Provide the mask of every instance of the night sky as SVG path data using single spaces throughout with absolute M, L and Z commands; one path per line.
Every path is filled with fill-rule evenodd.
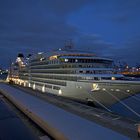
M 140 0 L 0 0 L 0 65 L 5 67 L 9 65 L 12 60 L 16 57 L 19 52 L 23 52 L 26 54 L 32 53 L 52 50 L 63 47 L 67 39 L 68 40 L 73 40 L 76 49 L 88 50 L 94 52 L 98 55 L 106 56 L 118 60 L 125 61 L 134 66 L 136 63 L 140 63 Z

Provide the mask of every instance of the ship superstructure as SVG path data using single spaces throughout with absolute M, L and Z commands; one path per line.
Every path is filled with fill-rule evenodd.
M 15 78 L 14 82 L 21 85 L 30 87 L 36 90 L 39 90 L 43 92 L 66 97 L 74 99 L 88 102 L 92 102 L 96 105 L 99 105 L 103 107 L 111 105 L 123 99 L 140 92 L 140 82 L 136 81 L 132 81 L 126 80 L 124 76 L 115 72 L 113 68 L 113 60 L 111 59 L 96 56 L 95 54 L 87 52 L 83 52 L 69 49 L 64 50 L 60 49 L 51 53 L 39 53 L 35 55 L 29 56 L 27 64 L 19 69 L 19 78 L 17 81 Z

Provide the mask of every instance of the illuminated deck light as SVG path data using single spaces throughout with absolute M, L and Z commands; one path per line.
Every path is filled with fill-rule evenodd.
M 39 55 L 43 54 L 43 52 L 38 52 Z
M 56 58 L 59 56 L 55 55 L 54 56 L 50 56 L 49 59 L 50 60 L 58 59 Z
M 97 84 L 93 84 L 92 87 L 91 91 L 96 91 L 100 90 L 99 85 Z
M 24 87 L 26 87 L 26 82 L 24 82 Z
M 62 90 L 59 90 L 58 93 L 60 95 L 62 95 Z
M 116 91 L 120 91 L 120 89 L 116 89 Z
M 33 86 L 34 91 L 36 87 L 34 83 Z
M 101 90 L 106 91 L 106 89 L 104 88 Z
M 125 90 L 128 92 L 130 92 L 130 90 Z
M 45 86 L 42 86 L 42 92 L 45 92 Z
M 68 62 L 68 59 L 65 59 L 65 62 Z
M 115 80 L 115 77 L 112 77 L 111 80 Z

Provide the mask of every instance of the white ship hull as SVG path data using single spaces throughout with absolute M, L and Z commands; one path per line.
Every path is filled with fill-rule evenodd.
M 113 63 L 112 59 L 109 59 L 95 56 L 94 54 L 85 52 L 81 52 L 72 50 L 58 50 L 60 51 L 53 52 L 49 54 L 39 53 L 30 57 L 25 61 L 29 63 L 24 63 L 23 55 L 19 55 L 15 63 L 12 64 L 11 71 L 9 74 L 9 79 L 15 83 L 33 88 L 35 90 L 40 90 L 40 91 L 53 94 L 86 102 L 93 102 L 95 105 L 104 107 L 109 106 L 113 104 L 138 93 L 140 93 L 140 81 L 129 81 L 133 79 L 126 79 L 123 75 L 116 72 L 113 67 Z
M 80 81 L 82 82 L 67 81 L 67 85 L 65 86 L 61 86 L 50 84 L 49 85 L 53 87 L 51 88 L 47 88 L 43 82 L 30 82 L 33 84 L 28 84 L 25 86 L 29 86 L 35 90 L 37 90 L 48 93 L 73 99 L 85 102 L 92 102 L 97 106 L 110 106 L 124 99 L 134 95 L 140 93 L 140 82 L 120 81 L 104 81 L 88 82 Z M 53 88 L 55 86 L 56 88 L 56 86 L 60 88 L 61 89 L 57 90 Z

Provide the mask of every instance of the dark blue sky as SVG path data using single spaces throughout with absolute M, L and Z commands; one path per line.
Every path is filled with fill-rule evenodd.
M 0 3 L 0 64 L 2 65 L 9 66 L 10 60 L 14 59 L 18 52 L 25 52 L 26 54 L 35 52 L 42 51 L 52 50 L 58 48 L 63 47 L 66 40 L 73 39 L 75 43 L 75 47 L 84 49 L 92 51 L 97 54 L 112 57 L 115 59 L 129 62 L 131 64 L 139 63 L 140 57 L 140 7 L 140 0 L 75 0 L 1 0 Z

